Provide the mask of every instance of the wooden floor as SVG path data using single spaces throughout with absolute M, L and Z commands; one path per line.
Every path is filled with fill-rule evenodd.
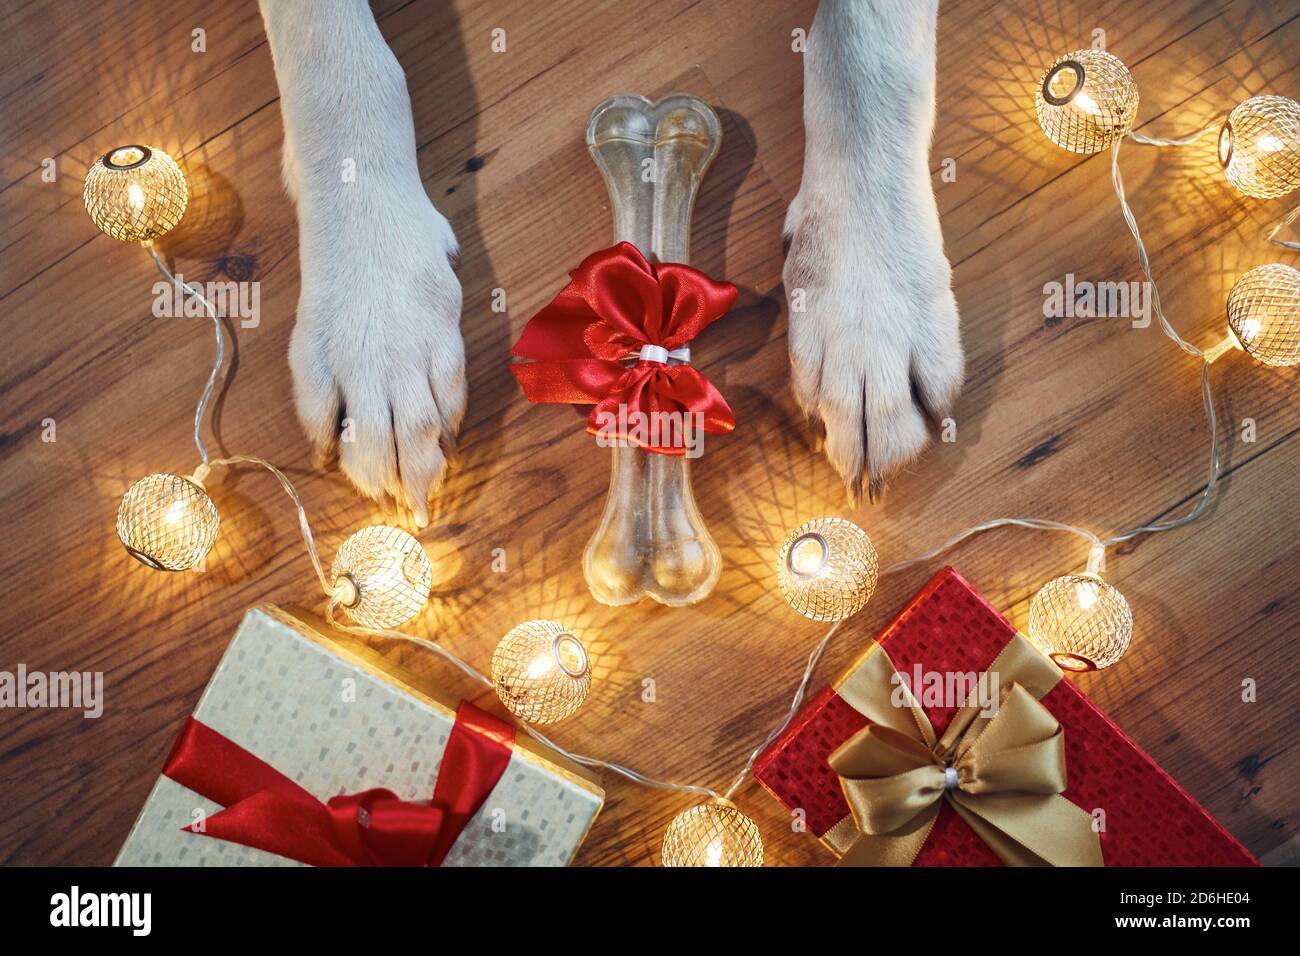
M 1139 280 L 1135 251 L 1110 190 L 1107 157 L 1082 158 L 1051 147 L 1034 124 L 1032 87 L 1046 63 L 1104 31 L 1141 86 L 1140 129 L 1167 135 L 1199 128 L 1254 92 L 1300 97 L 1300 17 L 1288 0 L 944 0 L 940 23 L 939 112 L 932 162 L 970 369 L 953 444 L 938 444 L 893 485 L 883 505 L 849 511 L 839 482 L 811 441 L 788 388 L 780 222 L 800 180 L 802 71 L 790 34 L 812 22 L 813 0 L 660 0 L 642 3 L 379 0 L 379 23 L 409 76 L 424 184 L 461 239 L 470 399 L 460 458 L 422 538 L 436 564 L 435 601 L 416 627 L 483 667 L 508 624 L 543 615 L 567 621 L 589 637 L 597 668 L 591 701 L 555 734 L 565 745 L 671 778 L 723 787 L 783 711 L 821 626 L 790 613 L 774 586 L 773 551 L 788 529 L 817 514 L 849 514 L 869 529 L 886 563 L 921 553 L 959 529 L 994 516 L 1031 513 L 1112 531 L 1183 513 L 1203 485 L 1208 448 L 1196 366 L 1153 328 L 1135 332 L 1124 319 L 1043 320 L 1044 284 L 1058 280 Z M 153 471 L 193 469 L 190 421 L 212 351 L 203 322 L 151 318 L 153 267 L 141 251 L 98 234 L 79 198 L 86 166 L 112 144 L 149 141 L 182 157 L 196 200 L 166 251 L 187 278 L 260 280 L 262 325 L 238 330 L 233 372 L 217 406 L 217 446 L 273 458 L 299 483 L 327 558 L 348 533 L 383 516 L 336 473 L 315 473 L 294 416 L 285 356 L 298 292 L 295 215 L 279 181 L 281 126 L 275 77 L 255 3 L 3 1 L 0 28 L 0 322 L 0 574 L 6 594 L 0 669 L 104 671 L 107 708 L 99 721 L 65 710 L 0 711 L 0 862 L 108 864 L 245 608 L 260 602 L 316 605 L 317 588 L 286 499 L 264 473 L 240 473 L 214 484 L 223 530 L 205 575 L 151 573 L 126 556 L 113 533 L 118 498 L 132 480 Z M 742 287 L 739 307 L 698 341 L 696 358 L 732 403 L 741 426 L 711 444 L 695 471 L 696 494 L 727 563 L 714 596 L 692 609 L 604 609 L 587 596 L 579 561 L 607 488 L 607 454 L 581 432 L 582 411 L 527 405 L 507 369 L 509 344 L 585 253 L 608 244 L 612 226 L 601 180 L 581 141 L 588 110 L 609 92 L 702 94 L 724 117 L 724 147 L 701 192 L 693 241 L 696 265 Z M 1296 370 L 1265 370 L 1236 352 L 1214 366 L 1226 477 L 1206 518 L 1185 530 L 1135 540 L 1110 556 L 1108 576 L 1132 602 L 1137 631 L 1131 651 L 1116 667 L 1078 679 L 1085 691 L 1257 855 L 1272 863 L 1299 859 L 1300 407 Z M 1283 207 L 1239 198 L 1217 172 L 1211 140 L 1188 150 L 1125 149 L 1123 168 L 1172 320 L 1189 339 L 1208 346 L 1223 334 L 1226 291 L 1245 268 L 1276 259 L 1257 234 Z M 1085 560 L 1075 539 L 1007 529 L 967 542 L 948 559 L 1019 625 L 1037 585 Z M 577 861 L 591 865 L 655 863 L 665 823 L 691 801 L 605 777 L 609 800 Z M 826 653 L 816 683 L 838 672 L 938 565 L 891 576 Z M 752 782 L 738 801 L 759 822 L 773 864 L 824 865 L 830 856 Z M 394 647 L 404 666 L 457 694 L 475 692 L 437 659 Z M 508 316 L 489 308 L 496 287 L 508 290 Z M 491 30 L 506 29 L 507 52 L 491 53 Z M 191 52 L 193 28 L 206 30 L 206 53 Z M 1258 682 L 1258 702 L 1242 703 L 1244 680 Z M 943 159 L 956 159 L 956 181 L 940 181 Z M 640 700 L 645 677 L 656 681 L 656 703 Z M 57 181 L 42 180 L 43 159 L 56 160 Z M 496 548 L 506 549 L 506 571 L 491 570 Z

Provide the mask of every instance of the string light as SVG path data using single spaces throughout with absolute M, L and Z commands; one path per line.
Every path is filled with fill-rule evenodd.
M 867 533 L 852 522 L 839 518 L 818 518 L 801 525 L 787 538 L 778 555 L 777 566 L 778 581 L 785 598 L 793 609 L 808 618 L 821 621 L 837 621 L 857 613 L 870 600 L 878 580 L 878 555 Z
M 177 570 L 198 565 L 214 543 L 220 516 L 202 484 L 213 467 L 253 463 L 274 475 L 296 508 L 300 533 L 327 601 L 327 619 L 339 630 L 414 643 L 440 655 L 478 682 L 497 689 L 508 707 L 513 699 L 523 719 L 557 720 L 573 712 L 585 700 L 590 682 L 590 667 L 585 649 L 575 634 L 552 622 L 539 622 L 550 636 L 550 657 L 536 653 L 518 658 L 530 664 L 514 678 L 506 678 L 504 660 L 493 659 L 499 681 L 487 677 L 450 650 L 427 638 L 391 629 L 412 619 L 426 603 L 432 580 L 427 556 L 416 539 L 397 528 L 366 528 L 346 540 L 337 553 L 330 579 L 324 572 L 303 501 L 288 477 L 269 461 L 249 454 L 210 460 L 201 436 L 201 426 L 224 360 L 224 340 L 218 313 L 199 287 L 181 282 L 160 259 L 151 241 L 179 223 L 189 194 L 183 176 L 171 182 L 165 154 L 151 149 L 145 157 L 123 152 L 132 147 L 111 151 L 107 169 L 130 162 L 142 170 L 149 159 L 161 164 L 157 177 L 137 172 L 135 181 L 103 180 L 106 174 L 93 170 L 87 175 L 86 208 L 97 225 L 112 237 L 142 242 L 160 273 L 201 304 L 213 323 L 216 348 L 212 370 L 194 414 L 194 443 L 203 462 L 191 477 L 153 474 L 131 486 L 118 509 L 119 536 L 132 554 L 150 567 Z M 655 779 L 625 766 L 570 751 L 522 721 L 521 728 L 535 739 L 582 766 L 605 768 L 643 786 L 718 798 L 717 792 L 707 787 Z M 498 646 L 518 650 L 520 625 Z M 810 675 L 814 655 L 794 701 L 797 706 Z M 337 620 L 333 614 L 340 607 L 355 624 Z
M 112 238 L 127 242 L 150 242 L 169 232 L 180 223 L 188 207 L 189 191 L 185 177 L 171 156 L 157 148 L 141 145 L 128 145 L 111 150 L 89 168 L 84 184 L 83 199 L 88 214 L 97 227 Z
M 1268 366 L 1285 367 L 1300 364 L 1300 270 L 1285 264 L 1268 264 L 1253 268 L 1239 278 L 1231 291 L 1227 305 L 1228 321 L 1232 334 L 1231 343 L 1245 350 L 1251 357 Z
M 1296 221 L 1300 216 L 1300 205 L 1297 205 L 1273 223 L 1263 234 L 1264 240 L 1274 245 L 1295 251 L 1300 251 L 1300 242 L 1275 238 L 1282 230 Z
M 509 711 L 522 720 L 542 725 L 556 722 L 573 714 L 586 699 L 591 683 L 590 662 L 581 640 L 562 624 L 547 620 L 534 620 L 518 625 L 505 635 L 495 649 L 491 664 L 492 681 L 499 698 Z
M 677 815 L 665 831 L 661 852 L 661 864 L 666 867 L 761 867 L 763 863 L 763 847 L 758 827 L 730 801 L 719 798 L 690 808 Z
M 1036 593 L 1031 603 L 1027 627 L 1029 639 L 1066 671 L 1089 671 L 1104 668 L 1118 662 L 1132 641 L 1133 619 L 1128 603 L 1119 591 L 1107 583 L 1096 572 L 1088 571 L 1081 574 L 1069 574 L 1050 581 Z
M 1101 50 L 1080 50 L 1062 56 L 1045 72 L 1036 92 L 1036 111 L 1039 124 L 1048 137 L 1059 146 L 1076 153 L 1091 154 L 1108 148 L 1127 133 L 1135 120 L 1138 103 L 1138 90 L 1132 75 L 1118 58 Z
M 1087 155 L 1113 146 L 1112 178 L 1152 291 L 1162 330 L 1185 352 L 1203 360 L 1202 389 L 1211 430 L 1210 477 L 1189 513 L 1102 539 L 1088 530 L 1040 518 L 998 518 L 964 530 L 930 552 L 879 571 L 877 551 L 862 528 L 840 518 L 818 518 L 793 531 L 778 555 L 778 580 L 787 602 L 807 618 L 836 622 L 812 652 L 787 715 L 756 750 L 724 796 L 706 787 L 655 780 L 627 767 L 565 750 L 525 723 L 524 731 L 582 765 L 606 768 L 642 785 L 711 797 L 676 816 L 663 836 L 664 866 L 761 866 L 764 852 L 758 827 L 728 799 L 743 784 L 759 752 L 787 727 L 800 706 L 815 665 L 842 620 L 864 607 L 880 576 L 928 560 L 971 535 L 1005 525 L 1073 533 L 1091 542 L 1088 570 L 1049 580 L 1031 601 L 1028 636 L 1066 670 L 1090 670 L 1115 664 L 1132 640 L 1132 615 L 1126 599 L 1099 574 L 1106 548 L 1140 535 L 1179 527 L 1198 518 L 1209 502 L 1219 473 L 1216 422 L 1206 369 L 1220 349 L 1203 351 L 1182 339 L 1164 316 L 1144 246 L 1124 195 L 1117 162 L 1123 138 L 1155 146 L 1187 145 L 1201 136 L 1162 140 L 1133 132 L 1139 91 L 1124 63 L 1102 51 L 1084 50 L 1062 56 L 1046 72 L 1036 94 L 1037 118 L 1047 136 L 1062 148 Z M 331 609 L 342 607 L 359 628 L 335 622 L 342 629 L 412 642 L 436 651 L 477 680 L 496 689 L 506 707 L 522 721 L 547 723 L 571 714 L 586 699 L 591 669 L 580 640 L 557 622 L 530 621 L 506 634 L 493 655 L 491 680 L 435 641 L 387 628 L 411 620 L 427 602 L 432 570 L 418 541 L 396 528 L 366 528 L 349 538 L 336 556 L 331 583 L 324 576 L 300 498 L 283 474 L 262 459 L 238 456 L 210 464 L 250 461 L 272 470 L 296 502 L 302 533 Z M 217 360 L 195 417 L 195 439 L 204 463 L 192 478 L 154 474 L 132 486 L 118 510 L 119 535 L 132 554 L 152 567 L 179 569 L 199 563 L 215 541 L 218 515 L 201 482 L 209 464 L 198 427 L 221 365 L 222 339 L 215 310 L 195 287 L 179 283 L 153 252 L 151 242 L 181 222 L 189 190 L 177 165 L 162 151 L 135 146 L 113 150 L 88 172 L 84 196 L 91 219 L 110 237 L 144 243 L 162 272 L 205 305 L 217 328 Z M 1249 196 L 1279 196 L 1297 187 L 1297 104 L 1282 97 L 1254 97 L 1234 110 L 1220 132 L 1219 152 L 1228 179 Z M 1250 271 L 1237 283 L 1229 300 L 1230 339 L 1266 365 L 1291 365 L 1300 362 L 1297 307 L 1300 272 L 1276 264 Z M 1283 218 L 1270 237 L 1300 214 L 1300 208 Z M 174 540 L 158 529 L 180 529 Z
M 117 522 L 119 536 L 131 554 L 153 569 L 180 570 L 198 565 L 215 542 L 220 517 L 202 482 L 214 464 L 254 463 L 272 472 L 297 506 L 300 528 L 318 577 L 325 591 L 356 623 L 377 628 L 395 627 L 414 618 L 426 604 L 433 577 L 428 558 L 419 542 L 403 530 L 384 526 L 364 528 L 347 539 L 335 557 L 332 583 L 325 578 L 300 496 L 284 474 L 266 459 L 242 455 L 211 462 L 201 436 L 201 425 L 223 363 L 224 338 L 216 309 L 197 287 L 180 282 L 164 264 L 153 247 L 153 240 L 172 230 L 184 217 L 189 197 L 188 183 L 174 160 L 161 149 L 134 144 L 113 149 L 88 170 L 83 192 L 85 206 L 94 224 L 113 239 L 143 243 L 160 272 L 203 305 L 214 326 L 216 349 L 213 367 L 194 416 L 194 440 L 203 463 L 191 478 L 164 474 L 147 476 L 131 486 L 119 506 Z
M 147 566 L 157 570 L 174 571 L 188 570 L 200 565 L 218 538 L 219 512 L 198 478 L 159 472 L 140 479 L 130 486 L 119 504 L 116 521 L 118 535 L 129 554 Z
M 1262 199 L 1279 198 L 1300 187 L 1300 103 L 1282 96 L 1261 95 L 1250 98 L 1234 108 L 1221 128 L 1218 145 L 1219 159 L 1229 183 L 1247 196 Z
M 427 603 L 432 581 L 432 571 L 427 555 L 419 541 L 405 531 L 394 527 L 381 525 L 363 528 L 347 538 L 337 552 L 332 566 L 333 594 L 351 619 L 364 626 L 383 629 L 400 626 L 417 616 Z

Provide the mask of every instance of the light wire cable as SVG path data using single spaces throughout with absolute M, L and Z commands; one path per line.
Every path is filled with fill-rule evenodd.
M 1300 251 L 1300 242 L 1280 239 L 1275 238 L 1280 231 L 1300 218 L 1300 205 L 1296 206 L 1273 224 L 1264 234 L 1265 241 L 1287 249 Z
M 214 306 L 203 294 L 202 290 L 179 279 L 169 270 L 158 255 L 151 240 L 141 243 L 152 259 L 159 272 L 177 286 L 200 302 L 213 323 L 216 347 L 212 369 L 196 409 L 194 420 L 194 440 L 202 461 L 206 466 L 209 462 L 209 456 L 201 435 L 201 425 L 216 385 L 224 361 L 225 347 L 225 339 L 220 319 Z
M 272 463 L 259 457 L 250 455 L 234 455 L 205 463 L 197 470 L 195 476 L 201 480 L 206 477 L 207 471 L 212 467 L 246 464 L 257 465 L 269 471 L 279 482 L 285 492 L 293 501 L 297 514 L 300 534 L 306 547 L 314 570 L 323 589 L 327 595 L 333 595 L 334 587 L 326 577 L 310 525 L 305 506 L 300 495 L 288 477 Z

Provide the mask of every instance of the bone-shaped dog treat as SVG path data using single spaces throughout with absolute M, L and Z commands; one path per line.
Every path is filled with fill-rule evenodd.
M 637 447 L 615 447 L 612 451 L 611 482 L 604 513 L 584 555 L 584 575 L 595 599 L 607 605 L 627 605 L 647 596 L 669 606 L 691 605 L 709 595 L 721 572 L 721 555 L 700 514 L 691 487 L 688 457 L 652 453 Z M 586 135 L 589 151 L 604 176 L 613 208 L 615 241 L 633 242 L 651 261 L 688 263 L 692 211 L 699 183 L 719 148 L 722 130 L 715 112 L 697 97 L 678 94 L 653 103 L 642 96 L 616 95 L 599 104 L 590 117 Z

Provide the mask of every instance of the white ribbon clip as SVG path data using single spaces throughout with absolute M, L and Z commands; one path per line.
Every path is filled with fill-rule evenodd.
M 957 789 L 959 785 L 959 781 L 958 770 L 950 765 L 945 767 L 945 791 Z
M 641 347 L 639 361 L 668 365 L 671 360 L 678 364 L 689 364 L 691 355 L 689 346 L 684 346 L 670 351 L 662 346 L 648 344 Z

